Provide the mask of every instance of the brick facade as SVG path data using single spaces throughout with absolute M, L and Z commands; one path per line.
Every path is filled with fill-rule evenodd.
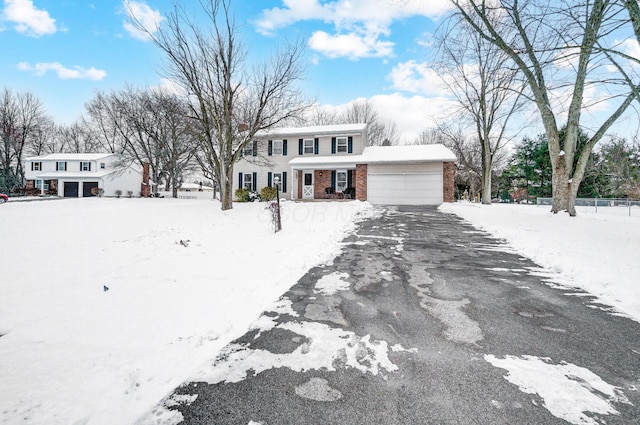
M 332 186 L 331 183 L 331 176 L 332 174 L 331 170 L 315 170 L 314 175 L 314 199 L 325 199 L 325 189 Z
M 454 202 L 454 196 L 456 167 L 453 162 L 443 162 L 443 202 Z
M 367 168 L 368 168 L 367 164 L 357 164 L 356 167 L 355 179 L 356 199 L 363 201 L 367 201 Z

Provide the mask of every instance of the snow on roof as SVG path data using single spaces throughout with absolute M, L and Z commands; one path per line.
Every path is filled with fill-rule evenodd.
M 46 155 L 30 157 L 25 160 L 32 161 L 36 160 L 41 161 L 59 161 L 68 160 L 72 161 L 76 160 L 80 161 L 84 160 L 86 161 L 99 160 L 114 155 L 113 153 L 55 153 Z
M 455 161 L 456 158 L 452 151 L 443 145 L 439 144 L 432 144 L 430 145 L 388 146 L 377 146 L 365 148 L 362 154 L 358 155 L 322 156 L 307 156 L 297 157 L 288 162 L 290 166 L 297 169 L 307 169 L 323 167 L 331 168 L 341 166 L 349 168 L 355 168 L 356 164 L 394 163 L 411 162 L 438 162 Z
M 414 145 L 392 146 L 372 146 L 364 149 L 362 156 L 365 163 L 408 162 L 451 161 L 455 161 L 457 156 L 448 148 L 441 144 L 429 144 L 427 145 Z
M 258 132 L 256 136 L 260 137 L 294 135 L 314 135 L 341 134 L 358 133 L 362 132 L 366 129 L 367 125 L 366 123 L 360 123 L 358 124 L 348 124 L 328 125 L 301 127 L 273 128 L 263 132 Z

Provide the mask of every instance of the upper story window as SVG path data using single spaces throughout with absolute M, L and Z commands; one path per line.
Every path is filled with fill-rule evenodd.
M 60 161 L 56 162 L 56 171 L 67 171 L 67 163 L 63 161 Z
M 32 162 L 31 165 L 31 171 L 41 171 L 42 169 L 42 162 Z
M 106 164 L 103 162 L 101 162 L 100 165 L 100 169 L 104 169 L 106 168 Z
M 88 161 L 81 161 L 80 164 L 80 171 L 91 171 L 91 163 Z
M 347 137 L 337 137 L 336 142 L 336 148 L 337 152 L 347 152 L 348 150 L 348 141 Z
M 283 153 L 283 140 L 273 140 L 272 145 L 272 151 L 273 155 L 282 155 Z
M 304 139 L 303 145 L 304 147 L 304 154 L 313 154 L 314 152 L 314 139 Z

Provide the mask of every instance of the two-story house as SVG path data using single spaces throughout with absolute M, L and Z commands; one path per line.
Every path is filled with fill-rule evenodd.
M 308 127 L 274 129 L 258 135 L 258 139 L 245 147 L 242 160 L 236 164 L 237 180 L 234 186 L 258 192 L 262 187 L 272 186 L 276 176 L 282 182 L 280 186 L 282 197 L 293 200 L 332 199 L 349 197 L 377 204 L 420 205 L 434 205 L 453 201 L 455 166 L 455 154 L 443 145 L 397 146 L 368 146 L 367 124 L 346 124 Z
M 128 192 L 132 192 L 134 197 L 141 194 L 142 170 L 134 166 L 123 167 L 118 155 L 107 153 L 57 153 L 27 158 L 25 162 L 25 175 L 27 188 L 39 188 L 42 194 L 51 194 L 63 197 L 87 197 L 94 196 L 100 189 L 105 196 L 116 196 L 116 190 L 126 196 Z

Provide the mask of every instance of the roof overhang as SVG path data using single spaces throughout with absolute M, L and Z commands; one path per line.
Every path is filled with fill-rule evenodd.
M 351 155 L 347 156 L 320 156 L 298 157 L 289 161 L 289 165 L 292 169 L 297 170 L 333 169 L 355 169 L 357 164 L 362 164 L 362 155 Z

